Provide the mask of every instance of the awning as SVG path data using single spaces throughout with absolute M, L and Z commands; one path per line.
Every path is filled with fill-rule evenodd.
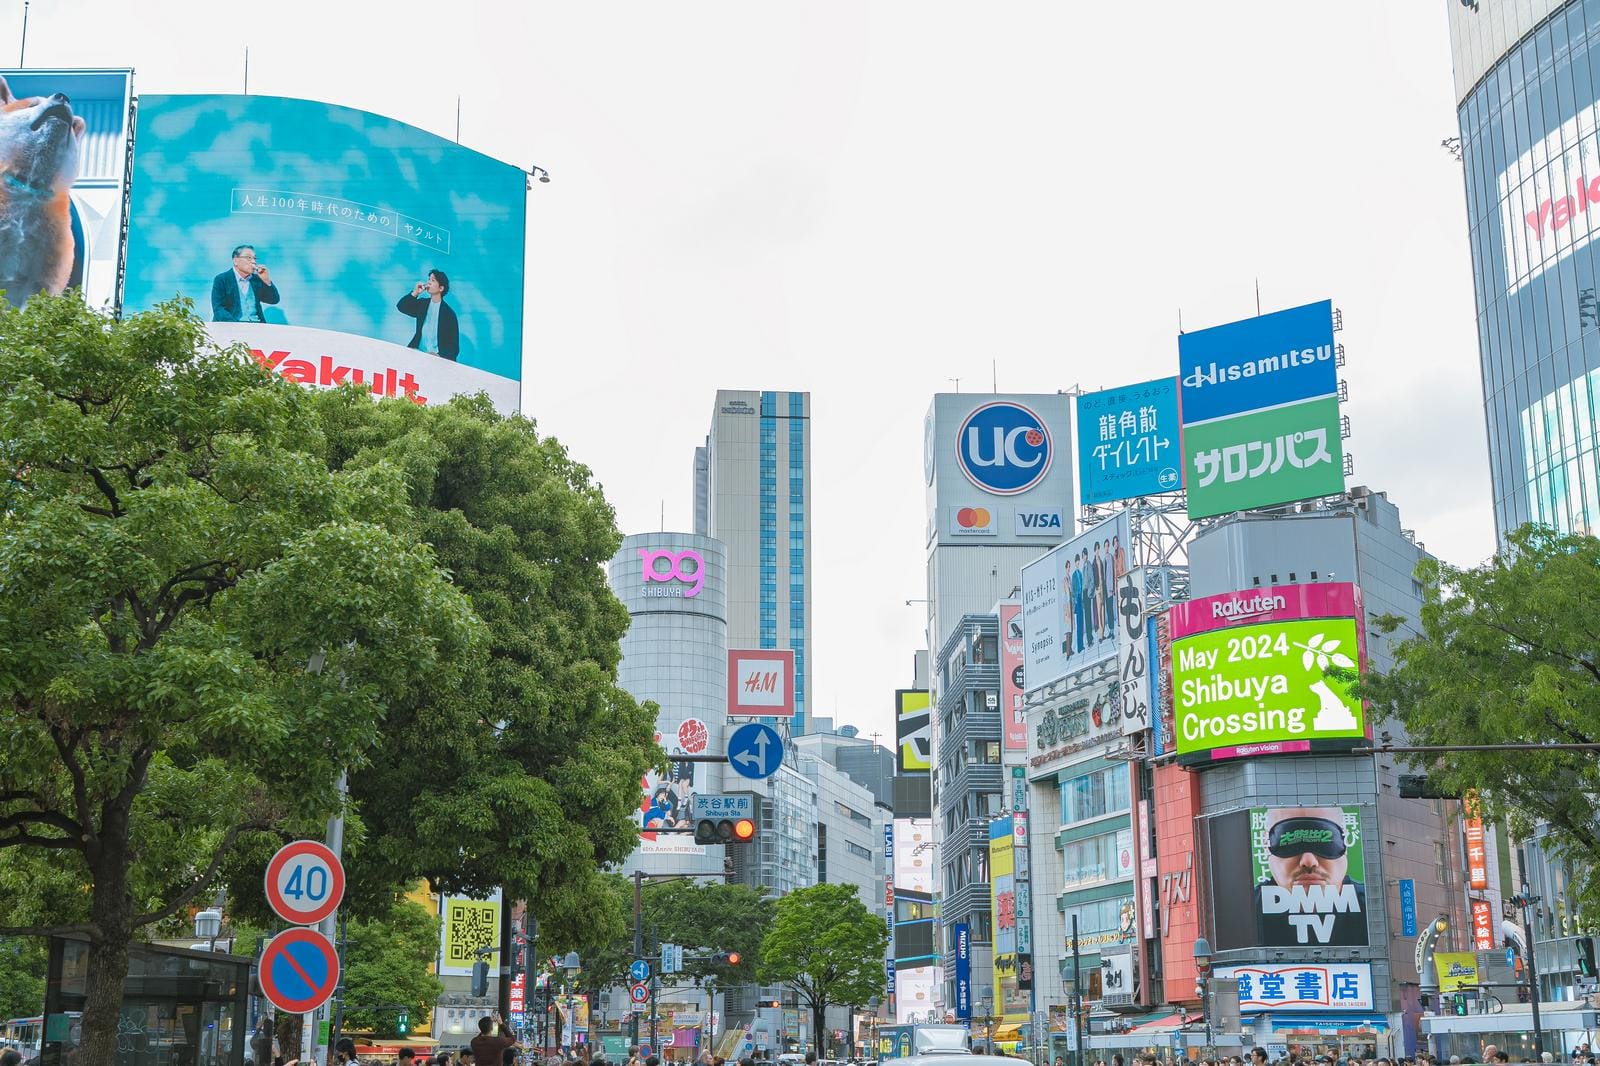
M 1388 1031 L 1387 1017 L 1379 1014 L 1343 1013 L 1328 1013 L 1315 1015 L 1275 1014 L 1271 1016 L 1271 1025 L 1274 1032 L 1298 1030 L 1326 1034 L 1333 1034 L 1344 1031 L 1368 1030 L 1377 1032 Z
M 1173 1032 L 1186 1024 L 1204 1020 L 1204 1016 L 1198 1013 L 1193 1015 L 1177 1014 L 1162 1018 L 1150 1020 L 1121 1033 L 1108 1035 L 1154 1035 Z
M 1020 1025 L 1015 1024 L 1001 1025 L 994 1031 L 993 1036 L 987 1039 L 994 1041 L 1014 1041 L 1018 1039 L 1020 1035 Z

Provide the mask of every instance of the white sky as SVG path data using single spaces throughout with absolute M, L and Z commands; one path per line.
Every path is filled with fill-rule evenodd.
M 1191 330 L 1253 314 L 1258 277 L 1264 311 L 1331 296 L 1344 313 L 1356 482 L 1387 491 L 1428 548 L 1458 564 L 1486 557 L 1493 539 L 1461 169 L 1439 144 L 1457 133 L 1443 0 L 1159 2 L 542 2 L 34 0 L 28 32 L 28 66 L 134 66 L 136 92 L 239 92 L 248 44 L 251 92 L 319 99 L 382 113 L 452 137 L 459 93 L 462 143 L 554 176 L 530 192 L 525 385 L 527 412 L 592 468 L 630 531 L 692 526 L 691 449 L 705 436 L 716 387 L 803 389 L 813 392 L 815 712 L 889 734 L 893 688 L 905 685 L 922 632 L 924 591 L 922 418 L 934 390 L 987 390 L 994 360 L 1002 390 L 1110 386 L 1175 372 L 1178 312 Z M 15 60 L 22 4 L 0 6 L 0 64 Z

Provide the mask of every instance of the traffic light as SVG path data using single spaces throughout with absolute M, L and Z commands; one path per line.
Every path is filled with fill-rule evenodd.
M 1577 939 L 1577 971 L 1579 976 L 1586 978 L 1597 978 L 1596 950 L 1594 938 L 1586 936 L 1582 936 Z
M 703 845 L 747 843 L 753 840 L 756 834 L 756 824 L 752 818 L 703 818 L 696 821 L 695 829 L 695 843 Z
M 1462 992 L 1456 992 L 1453 998 L 1453 1013 L 1457 1016 L 1467 1016 L 1469 1012 L 1468 1007 L 1468 1000 L 1466 994 Z
M 737 952 L 724 951 L 714 954 L 711 959 L 713 963 L 718 965 L 733 966 L 739 965 L 742 960 L 742 955 Z
M 1460 790 L 1445 789 L 1431 782 L 1426 775 L 1409 775 L 1401 774 L 1398 781 L 1400 797 L 1406 799 L 1461 799 Z
M 480 959 L 473 964 L 471 979 L 471 994 L 475 997 L 487 996 L 489 967 L 486 961 Z
M 409 1031 L 409 1016 L 407 1011 L 401 1010 L 396 1017 L 396 1031 L 398 1035 L 405 1036 Z

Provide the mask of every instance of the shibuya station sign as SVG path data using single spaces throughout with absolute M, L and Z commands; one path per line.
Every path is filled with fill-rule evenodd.
M 1184 762 L 1342 749 L 1367 736 L 1363 705 L 1350 694 L 1351 682 L 1333 675 L 1358 669 L 1364 658 L 1364 631 L 1359 591 L 1352 583 L 1319 583 L 1264 588 L 1203 598 L 1174 605 L 1171 614 L 1171 664 L 1177 753 Z

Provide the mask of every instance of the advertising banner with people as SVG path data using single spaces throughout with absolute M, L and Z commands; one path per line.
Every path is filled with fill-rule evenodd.
M 127 69 L 35 69 L 0 69 L 0 170 L 6 177 L 0 184 L 0 288 L 13 306 L 21 307 L 32 295 L 78 289 L 92 308 L 107 309 L 114 305 L 121 243 L 131 71 Z
M 522 170 L 390 118 L 318 102 L 265 96 L 142 96 L 131 181 L 124 307 L 137 312 L 179 294 L 192 300 L 218 343 L 244 342 L 265 366 L 291 380 L 324 388 L 350 381 L 369 385 L 375 394 L 436 403 L 454 394 L 485 391 L 501 412 L 518 411 L 522 354 L 526 175 Z
M 1129 570 L 1130 528 L 1127 512 L 1123 512 L 1094 526 L 1022 569 L 1022 610 L 1024 641 L 1024 676 L 1028 690 L 1034 690 L 1115 654 L 1117 647 L 1117 581 Z
M 1360 808 L 1353 806 L 1307 806 L 1255 808 L 1208 819 L 1215 928 L 1217 950 L 1265 947 L 1308 948 L 1368 945 L 1366 875 Z M 1234 905 L 1238 899 L 1250 899 L 1249 908 Z
M 1367 736 L 1363 704 L 1351 694 L 1353 675 L 1364 663 L 1364 628 L 1359 589 L 1350 582 L 1273 586 L 1195 599 L 1174 605 L 1171 610 L 1170 673 L 1173 686 L 1176 751 L 1182 761 L 1191 763 L 1258 755 L 1343 750 Z

